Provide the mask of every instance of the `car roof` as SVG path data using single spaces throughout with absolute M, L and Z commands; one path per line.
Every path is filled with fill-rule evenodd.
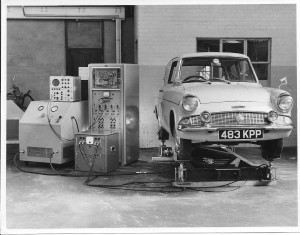
M 243 54 L 236 53 L 214 52 L 200 52 L 196 53 L 190 53 L 184 54 L 178 57 L 181 58 L 199 57 L 215 57 L 213 56 L 220 57 L 225 57 L 242 58 L 247 58 L 249 57 Z

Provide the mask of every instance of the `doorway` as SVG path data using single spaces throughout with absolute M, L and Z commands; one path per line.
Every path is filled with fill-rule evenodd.
M 67 20 L 65 24 L 66 30 L 65 29 L 66 43 L 66 74 L 69 76 L 78 76 L 78 67 L 86 67 L 92 63 L 104 63 L 103 42 L 103 21 L 85 21 L 71 20 Z
M 66 52 L 66 74 L 69 76 L 79 76 L 79 67 L 88 67 L 89 64 L 94 63 L 104 63 L 103 36 L 103 21 L 88 21 L 70 20 L 66 20 L 65 23 Z M 81 100 L 88 100 L 88 80 L 81 80 Z

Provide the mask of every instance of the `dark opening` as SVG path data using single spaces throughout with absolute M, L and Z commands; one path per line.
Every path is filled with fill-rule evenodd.
M 197 40 L 197 52 L 218 52 L 220 51 L 219 40 Z

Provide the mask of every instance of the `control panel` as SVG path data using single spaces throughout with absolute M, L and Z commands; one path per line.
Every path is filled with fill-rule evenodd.
M 120 130 L 121 102 L 121 92 L 118 90 L 94 90 L 92 98 L 92 130 L 97 133 L 102 133 L 105 131 L 115 132 Z
M 89 118 L 89 130 L 93 133 L 99 135 L 106 133 L 119 133 L 119 160 L 123 166 L 138 159 L 139 157 L 139 103 L 139 67 L 135 64 L 99 63 L 97 64 L 89 64 Z
M 98 134 L 87 132 L 77 133 L 75 137 L 76 138 L 75 149 L 75 170 L 82 171 L 98 172 L 102 172 L 106 173 L 117 169 L 119 164 L 118 165 L 119 147 L 119 133 L 108 133 Z
M 65 120 L 66 116 L 66 112 L 69 108 L 70 105 L 66 102 L 59 102 L 42 101 L 38 102 L 33 102 L 30 107 L 30 111 L 31 111 L 29 118 L 28 116 L 28 121 L 33 122 L 39 124 L 45 124 L 49 123 L 52 124 L 56 123 L 59 124 Z M 27 112 L 26 115 L 28 115 Z
M 97 69 L 97 68 L 93 70 L 93 88 L 106 89 L 120 89 L 120 83 L 121 85 L 120 79 L 121 81 L 121 69 L 119 68 L 103 68 Z
M 50 100 L 53 101 L 74 101 L 81 100 L 81 81 L 80 77 L 64 76 L 51 76 L 50 79 Z

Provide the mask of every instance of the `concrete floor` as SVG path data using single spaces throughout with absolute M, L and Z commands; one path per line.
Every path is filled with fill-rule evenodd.
M 187 190 L 178 192 L 178 188 L 164 188 L 164 192 L 136 191 L 130 191 L 119 189 L 96 188 L 83 185 L 85 178 L 80 178 L 56 176 L 47 176 L 24 173 L 16 169 L 10 156 L 7 165 L 7 229 L 14 229 L 95 228 L 109 228 L 186 227 L 291 227 L 298 226 L 297 175 L 297 156 L 296 149 L 286 149 L 282 158 L 274 163 L 277 168 L 278 185 L 261 187 L 249 186 L 244 186 L 232 191 L 228 188 L 221 188 L 222 192 L 208 192 Z M 169 163 L 151 163 L 151 157 L 157 154 L 157 149 L 145 149 L 140 151 L 140 160 L 128 166 L 119 168 L 118 172 L 123 173 L 129 171 L 154 171 L 162 173 L 150 175 L 137 175 L 106 177 L 100 177 L 91 183 L 100 184 L 119 184 L 134 181 L 173 181 L 173 166 Z M 265 162 L 260 158 L 260 151 L 256 148 L 236 149 L 243 156 L 257 163 Z M 47 166 L 33 165 L 25 169 L 34 170 L 39 170 L 52 173 Z M 170 184 L 166 183 L 162 185 L 151 184 L 150 186 L 165 186 Z M 135 189 L 141 189 L 142 185 L 134 185 Z

